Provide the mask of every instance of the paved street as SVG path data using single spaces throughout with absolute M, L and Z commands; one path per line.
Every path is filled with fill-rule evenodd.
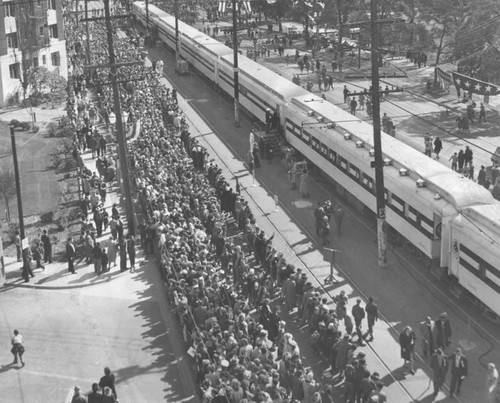
M 428 315 L 436 317 L 443 311 L 447 311 L 452 321 L 454 346 L 461 345 L 468 355 L 471 368 L 470 375 L 459 401 L 466 402 L 482 401 L 484 389 L 485 364 L 490 361 L 499 362 L 499 341 L 495 338 L 498 331 L 497 327 L 481 317 L 476 308 L 465 302 L 457 302 L 448 290 L 446 283 L 439 281 L 430 273 L 424 270 L 414 258 L 404 250 L 392 246 L 388 256 L 390 266 L 386 269 L 379 269 L 376 264 L 376 238 L 373 221 L 369 218 L 360 216 L 356 211 L 349 209 L 345 236 L 334 239 L 334 247 L 343 251 L 339 258 L 342 271 L 339 275 L 340 284 L 325 288 L 332 296 L 344 288 L 352 299 L 359 295 L 374 295 L 384 315 L 386 323 L 379 323 L 379 339 L 375 339 L 372 352 L 385 362 L 384 374 L 391 373 L 386 379 L 386 384 L 392 386 L 394 391 L 404 388 L 415 401 L 429 401 L 430 392 L 428 377 L 430 373 L 428 363 L 419 358 L 417 376 L 408 375 L 402 367 L 396 340 L 398 333 L 407 323 L 418 329 L 418 323 Z M 263 195 L 254 195 L 254 187 L 246 186 L 255 203 L 259 204 L 261 214 L 272 221 L 271 232 L 278 230 L 289 246 L 288 253 L 307 267 L 320 280 L 328 275 L 328 266 L 322 259 L 317 257 L 319 244 L 313 235 L 312 206 L 335 195 L 331 185 L 319 176 L 315 177 L 310 199 L 304 199 L 296 192 L 290 192 L 285 167 L 275 159 L 271 165 L 264 163 L 257 173 L 258 182 L 267 190 L 267 196 L 275 194 L 279 196 L 280 210 L 289 213 L 288 217 L 276 212 L 272 203 L 266 204 Z M 173 56 L 167 52 L 156 49 L 150 52 L 153 58 L 163 57 L 165 64 L 165 70 L 191 106 L 205 117 L 209 126 L 200 131 L 200 140 L 213 140 L 212 151 L 230 165 L 234 164 L 234 155 L 241 159 L 247 153 L 250 125 L 243 120 L 240 128 L 233 127 L 232 106 L 196 76 L 173 76 Z M 227 177 L 238 176 L 241 181 L 248 176 L 244 166 L 240 165 L 231 173 L 227 172 Z M 213 133 L 214 129 L 222 142 L 230 147 L 233 154 L 225 154 Z M 292 222 L 299 224 L 300 233 L 286 227 Z M 379 369 L 373 355 L 368 367 Z M 357 287 L 353 288 L 345 279 L 352 280 Z M 394 378 L 401 382 L 400 386 L 394 387 Z M 446 395 L 439 395 L 438 400 L 444 400 Z

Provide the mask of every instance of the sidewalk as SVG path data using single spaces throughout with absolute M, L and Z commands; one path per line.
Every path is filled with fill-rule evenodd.
M 4 257 L 5 261 L 6 281 L 3 287 L 17 287 L 39 289 L 68 289 L 85 287 L 108 282 L 112 280 L 120 275 L 119 266 L 113 267 L 109 272 L 96 276 L 92 264 L 86 264 L 84 258 L 80 257 L 75 263 L 75 268 L 76 274 L 71 274 L 68 270 L 68 264 L 63 256 L 63 261 L 55 261 L 51 264 L 45 264 L 45 270 L 39 269 L 34 270 L 35 277 L 30 279 L 30 282 L 25 283 L 21 276 L 21 269 L 22 263 L 16 261 L 16 259 L 11 257 Z M 120 211 L 120 205 L 119 184 L 115 182 L 111 191 L 108 189 L 105 206 L 108 211 L 116 202 Z M 92 153 L 87 153 L 82 155 L 82 159 L 86 167 L 93 172 L 96 170 L 95 164 L 96 160 L 92 158 Z M 101 243 L 109 238 L 110 232 L 109 228 L 96 240 Z M 124 214 L 121 214 L 125 227 L 126 225 L 126 218 Z M 78 237 L 74 235 L 73 240 L 77 241 Z

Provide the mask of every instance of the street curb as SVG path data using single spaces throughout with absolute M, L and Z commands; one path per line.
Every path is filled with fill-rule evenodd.
M 104 279 L 90 283 L 86 283 L 77 285 L 67 285 L 55 286 L 39 284 L 32 284 L 23 282 L 19 283 L 5 282 L 0 288 L 0 294 L 3 288 L 10 287 L 31 289 L 50 290 L 56 290 L 73 289 L 84 288 L 109 282 L 117 276 L 112 274 L 112 278 Z M 113 272 L 117 274 L 122 274 L 130 271 L 128 270 L 124 272 Z

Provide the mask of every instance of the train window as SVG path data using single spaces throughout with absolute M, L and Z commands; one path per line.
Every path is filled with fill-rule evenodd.
M 363 187 L 371 193 L 373 194 L 374 192 L 374 180 L 369 176 L 365 173 L 362 173 L 361 183 Z
M 343 171 L 346 172 L 348 167 L 348 164 L 346 159 L 339 155 L 338 154 L 337 163 L 338 167 Z
M 360 171 L 357 167 L 350 163 L 348 173 L 351 178 L 357 181 L 359 179 L 360 175 Z
M 312 143 L 312 148 L 317 151 L 319 150 L 319 145 L 320 143 L 318 139 L 312 136 L 311 137 L 312 141 L 311 145 Z
M 328 149 L 326 145 L 322 143 L 321 144 L 321 154 L 325 156 L 328 156 Z
M 441 230 L 435 230 L 435 227 L 434 220 L 429 218 L 421 213 L 420 216 L 420 223 L 421 229 L 424 233 L 430 237 L 436 237 L 433 239 L 440 239 L 440 236 L 437 235 L 437 232 Z M 436 229 L 438 224 L 439 223 L 436 223 Z
M 405 202 L 399 197 L 393 193 L 391 193 L 391 201 L 390 205 L 392 209 L 401 215 L 404 215 L 405 207 Z
M 333 150 L 329 149 L 329 160 L 334 164 L 336 164 L 337 158 L 337 154 Z
M 483 261 L 482 264 L 485 268 L 485 275 L 490 281 L 494 283 L 499 287 L 500 287 L 500 270 L 498 269 L 497 269 L 487 262 Z
M 407 217 L 408 219 L 408 220 L 416 224 L 419 222 L 419 213 L 414 207 L 410 206 L 409 205 Z
M 303 130 L 302 135 L 302 139 L 306 144 L 310 144 L 311 135 L 307 131 Z

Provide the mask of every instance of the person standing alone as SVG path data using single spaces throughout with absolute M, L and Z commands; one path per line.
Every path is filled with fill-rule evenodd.
M 44 262 L 50 264 L 52 263 L 52 247 L 51 243 L 50 238 L 48 235 L 47 230 L 44 230 L 42 235 L 41 237 L 41 241 L 43 245 L 44 253 Z
M 14 335 L 11 340 L 12 347 L 10 352 L 14 355 L 14 359 L 13 364 L 17 364 L 18 362 L 18 356 L 22 366 L 26 365 L 25 364 L 23 360 L 23 355 L 25 351 L 25 349 L 23 343 L 23 337 L 19 332 L 16 328 L 13 333 Z
M 66 244 L 66 257 L 68 261 L 68 271 L 73 274 L 75 274 L 74 261 L 76 256 L 76 252 L 75 247 L 73 244 L 72 239 L 70 236 Z
M 376 304 L 375 305 L 374 300 L 372 296 L 370 296 L 367 305 L 365 306 L 365 310 L 367 317 L 368 327 L 368 331 L 365 335 L 370 337 L 369 340 L 372 341 L 374 340 L 373 333 L 373 327 L 375 323 L 378 319 L 378 308 Z

